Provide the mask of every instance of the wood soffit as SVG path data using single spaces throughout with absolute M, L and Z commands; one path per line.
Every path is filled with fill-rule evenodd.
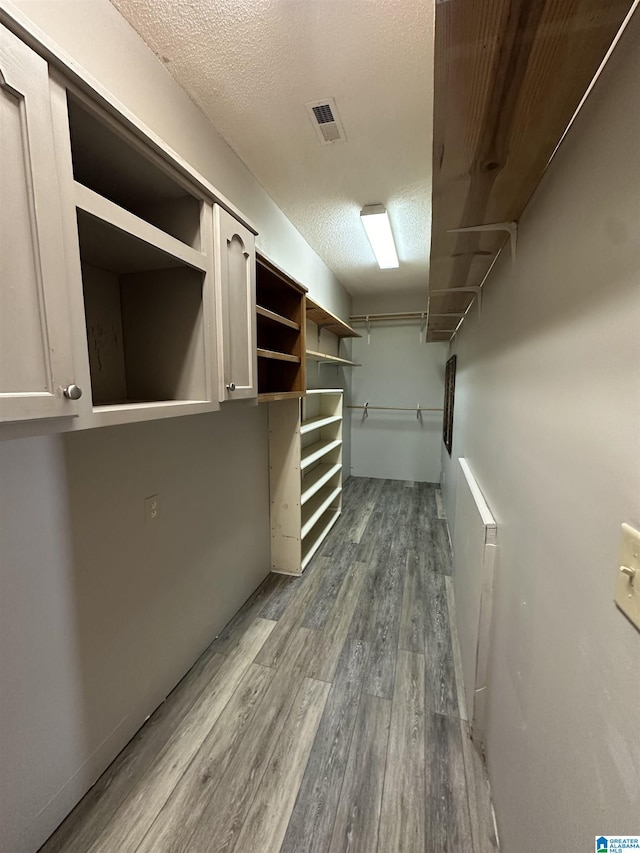
M 503 232 L 450 234 L 451 229 L 519 219 L 544 172 L 553 153 L 632 4 L 632 0 L 455 0 L 436 5 L 433 176 L 433 217 L 430 270 L 430 291 L 480 285 L 508 236 Z M 431 296 L 430 311 L 440 313 L 464 311 L 475 297 L 467 292 Z M 441 319 L 429 318 L 429 340 L 443 340 Z

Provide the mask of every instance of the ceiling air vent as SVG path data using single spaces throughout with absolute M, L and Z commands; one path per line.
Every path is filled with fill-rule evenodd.
M 306 104 L 311 120 L 320 141 L 322 145 L 332 143 L 346 141 L 346 136 L 342 123 L 338 115 L 334 98 L 329 98 L 320 101 L 310 102 Z

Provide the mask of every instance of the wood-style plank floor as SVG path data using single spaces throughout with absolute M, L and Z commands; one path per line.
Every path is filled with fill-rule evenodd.
M 453 601 L 449 539 L 438 487 L 430 484 L 351 478 L 345 485 L 343 515 L 301 578 L 270 575 L 44 846 L 40 853 L 310 853 L 489 853 L 497 849 L 484 768 L 467 735 L 457 642 L 451 629 Z

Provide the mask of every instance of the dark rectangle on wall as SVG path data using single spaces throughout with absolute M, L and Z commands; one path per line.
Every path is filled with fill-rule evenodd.
M 445 380 L 444 409 L 443 426 L 443 440 L 450 457 L 452 452 L 454 399 L 455 393 L 456 355 L 452 355 L 446 363 Z

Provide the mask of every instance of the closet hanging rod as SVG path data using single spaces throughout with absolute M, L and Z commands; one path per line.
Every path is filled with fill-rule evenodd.
M 348 405 L 344 408 L 370 410 L 382 410 L 405 411 L 415 412 L 419 410 L 423 412 L 442 412 L 444 408 L 428 408 L 419 406 L 415 407 L 404 407 L 382 406 L 375 406 L 366 404 L 364 405 Z
M 363 424 L 368 418 L 370 409 L 380 410 L 401 411 L 410 411 L 415 413 L 418 421 L 422 424 L 422 416 L 423 412 L 442 412 L 444 409 L 424 408 L 419 404 L 414 407 L 373 406 L 371 406 L 367 400 L 364 405 L 348 405 L 347 408 L 363 410 L 362 419 Z
M 433 317 L 463 318 L 465 312 L 450 312 L 444 313 L 426 312 L 409 312 L 384 314 L 354 315 L 349 317 L 350 321 L 354 323 L 361 323 L 392 320 L 400 320 L 404 319 L 411 320 L 421 320 L 428 316 Z
M 403 319 L 410 320 L 421 320 L 425 318 L 427 313 L 426 310 L 422 312 L 407 312 L 376 314 L 369 314 L 353 315 L 349 318 L 352 323 L 359 322 L 357 323 L 364 322 L 362 323 L 390 320 L 399 320 Z

